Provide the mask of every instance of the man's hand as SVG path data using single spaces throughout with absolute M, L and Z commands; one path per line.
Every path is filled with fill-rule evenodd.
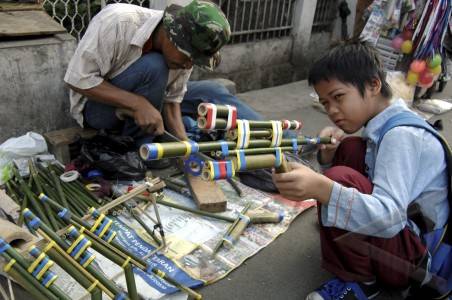
M 162 117 L 159 111 L 155 108 L 148 102 L 146 98 L 139 96 L 143 100 L 135 102 L 138 103 L 132 108 L 133 114 L 136 124 L 142 128 L 143 130 L 152 135 L 162 135 L 164 132 L 164 126 Z
M 344 139 L 345 135 L 344 131 L 337 127 L 328 126 L 321 130 L 319 134 L 320 137 L 331 137 L 335 139 L 335 143 L 329 144 L 320 144 L 318 147 L 320 154 L 320 163 L 325 164 L 331 163 L 334 157 L 336 151 L 340 143 Z
M 292 200 L 299 201 L 310 199 L 315 199 L 323 203 L 327 203 L 329 200 L 334 182 L 328 178 L 320 174 L 301 164 L 295 163 L 290 163 L 292 171 L 285 173 L 273 173 L 273 180 L 280 193 L 285 197 Z

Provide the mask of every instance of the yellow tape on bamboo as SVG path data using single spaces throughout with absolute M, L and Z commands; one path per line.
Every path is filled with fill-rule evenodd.
M 121 267 L 124 268 L 127 266 L 131 259 L 132 258 L 128 256 L 124 262 Z
M 53 248 L 56 244 L 56 242 L 52 240 L 53 241 L 50 241 L 42 251 L 44 253 L 45 253 L 49 250 Z
M 53 266 L 54 262 L 50 260 L 46 263 L 46 264 L 36 276 L 36 279 L 40 280 L 45 273 L 49 268 Z
M 31 264 L 27 270 L 30 273 L 32 273 L 39 264 L 45 257 L 46 256 L 45 253 L 41 253 L 36 260 L 34 260 L 32 264 Z
M 66 252 L 69 254 L 74 250 L 74 248 L 86 237 L 82 234 L 79 235 L 79 236 L 72 244 L 67 250 Z
M 97 280 L 95 280 L 90 287 L 87 288 L 87 291 L 90 292 L 98 285 L 99 281 Z
M 12 267 L 16 262 L 16 260 L 15 259 L 11 259 L 4 267 L 4 271 L 7 272 L 9 272 Z
M 90 230 L 92 232 L 94 232 L 100 224 L 105 217 L 105 215 L 104 214 L 100 214 L 100 215 Z

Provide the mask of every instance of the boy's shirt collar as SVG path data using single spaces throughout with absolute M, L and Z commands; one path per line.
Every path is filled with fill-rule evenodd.
M 380 132 L 383 125 L 393 116 L 403 111 L 409 110 L 404 100 L 400 98 L 393 101 L 393 103 L 386 108 L 381 112 L 371 119 L 364 128 L 362 133 L 362 137 L 371 141 L 374 143 L 377 143 L 380 137 Z

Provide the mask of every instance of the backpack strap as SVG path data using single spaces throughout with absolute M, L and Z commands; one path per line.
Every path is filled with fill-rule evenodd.
M 384 136 L 387 132 L 395 127 L 402 126 L 409 126 L 414 127 L 421 128 L 427 131 L 436 137 L 441 143 L 443 147 L 445 154 L 448 173 L 448 197 L 449 207 L 452 211 L 452 152 L 451 148 L 448 143 L 443 136 L 426 121 L 414 113 L 410 111 L 404 111 L 392 117 L 386 121 L 382 128 L 380 132 L 380 136 L 379 140 L 377 144 L 377 151 L 380 144 Z M 446 225 L 446 233 L 443 241 L 452 242 L 452 230 L 447 230 L 448 224 L 452 224 L 452 212 L 450 210 L 448 221 Z M 429 226 L 425 224 L 420 226 L 422 231 L 422 226 L 425 231 Z M 420 223 L 425 223 L 425 220 L 424 220 Z M 416 210 L 416 207 L 413 208 Z

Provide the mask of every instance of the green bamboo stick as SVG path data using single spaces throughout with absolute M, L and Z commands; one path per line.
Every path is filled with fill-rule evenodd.
M 19 185 L 23 194 L 25 194 L 28 199 L 28 201 L 39 217 L 46 224 L 50 224 L 50 222 L 46 215 L 44 213 L 41 207 L 39 202 L 34 198 L 34 194 L 25 182 L 18 172 L 16 168 L 13 168 L 13 171 L 17 180 L 19 181 Z
M 16 281 L 34 297 L 33 299 L 40 300 L 48 300 L 48 298 L 36 287 L 33 284 L 26 280 L 18 270 L 14 262 L 14 264 L 11 268 L 7 268 L 5 271 L 10 277 Z
M 38 177 L 38 173 L 37 172 L 34 164 L 31 158 L 28 162 L 31 177 L 32 177 L 34 183 L 35 183 L 38 193 L 42 193 L 43 192 L 42 185 Z M 45 211 L 48 215 L 51 227 L 55 230 L 57 230 L 58 226 L 52 210 L 48 207 L 48 205 L 44 203 L 43 206 Z
M 60 180 L 53 169 L 51 169 L 50 172 L 50 174 L 56 187 L 57 192 L 64 207 L 68 207 L 69 206 L 62 188 L 61 182 Z
M 138 300 L 139 298 L 138 294 L 135 280 L 134 276 L 133 269 L 130 263 L 127 263 L 124 267 L 123 266 L 125 278 L 126 278 L 127 292 L 131 300 Z
M 64 241 L 44 223 L 41 222 L 37 227 L 38 234 L 39 233 L 50 241 L 51 240 L 55 241 L 57 245 L 61 248 L 61 254 L 74 263 L 78 267 L 82 267 L 76 261 L 65 252 L 70 246 Z M 108 279 L 91 265 L 89 265 L 85 268 L 89 276 L 87 277 L 92 277 L 96 279 L 101 283 L 104 288 L 101 287 L 104 292 L 109 292 L 115 295 L 120 293 L 120 291 L 116 285 L 112 281 Z M 29 209 L 24 212 L 25 217 L 31 220 L 35 219 L 36 217 Z
M 216 117 L 221 118 L 227 118 L 229 114 L 229 110 L 228 106 L 224 105 L 217 105 L 213 104 L 216 106 Z M 208 113 L 208 108 L 210 103 L 201 103 L 198 107 L 197 111 L 199 116 L 206 116 Z
M 102 295 L 101 289 L 96 285 L 94 285 L 95 281 L 92 281 L 86 277 L 86 275 L 81 272 L 62 256 L 57 250 L 52 247 L 43 251 L 62 268 L 72 277 L 84 288 L 91 294 L 91 300 L 98 300 L 99 294 Z
M 42 293 L 47 299 L 54 300 L 58 300 L 57 296 L 54 295 L 50 290 L 46 288 L 24 268 L 18 263 L 14 263 L 12 267 L 13 268 L 19 273 L 21 277 L 25 279 L 28 283 L 32 285 Z M 9 263 L 13 259 L 9 253 L 5 252 L 1 254 Z
M 148 226 L 144 222 L 138 215 L 134 209 L 131 209 L 130 212 L 133 218 L 139 223 L 152 239 L 156 242 L 159 247 L 162 243 Z

